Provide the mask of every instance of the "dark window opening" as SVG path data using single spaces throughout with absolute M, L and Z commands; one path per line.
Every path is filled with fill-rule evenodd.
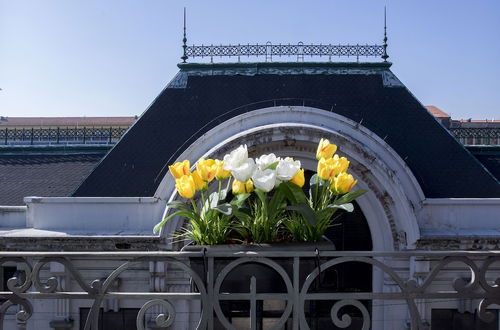
M 461 313 L 455 309 L 433 309 L 431 315 L 431 329 L 434 330 L 499 330 L 498 311 L 496 310 L 490 310 L 495 315 L 495 319 L 489 323 L 482 321 L 479 317 L 477 313 L 471 313 L 467 312 Z
M 139 309 L 127 308 L 120 309 L 118 312 L 110 311 L 105 312 L 102 308 L 99 311 L 99 318 L 98 329 L 101 330 L 111 329 L 130 330 L 136 330 L 136 320 Z M 80 308 L 80 329 L 83 330 L 84 329 L 88 314 L 90 310 L 89 308 Z

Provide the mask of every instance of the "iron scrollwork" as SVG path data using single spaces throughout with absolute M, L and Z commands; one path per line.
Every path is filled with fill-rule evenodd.
M 18 257 L 0 252 L 0 264 L 16 265 L 18 270 L 15 276 L 7 281 L 7 291 L 0 292 L 3 302 L 0 306 L 0 330 L 3 326 L 5 314 L 14 307 L 20 306 L 15 318 L 20 322 L 27 321 L 34 313 L 32 301 L 38 299 L 84 299 L 90 301 L 91 306 L 84 329 L 97 329 L 101 304 L 106 299 L 121 299 L 138 302 L 137 329 L 147 329 L 146 319 L 153 312 L 156 316 L 149 320 L 158 327 L 175 326 L 181 312 L 176 306 L 176 301 L 198 301 L 201 307 L 195 323 L 196 330 L 210 328 L 216 318 L 227 329 L 237 329 L 221 307 L 221 301 L 249 301 L 248 319 L 251 330 L 257 328 L 257 301 L 281 301 L 280 315 L 275 317 L 273 328 L 279 329 L 285 324 L 292 324 L 292 329 L 307 329 L 311 327 L 305 313 L 305 305 L 312 301 L 330 301 L 329 320 L 340 329 L 352 326 L 353 320 L 346 308 L 358 310 L 360 329 L 368 329 L 372 326 L 373 316 L 367 301 L 403 301 L 409 313 L 409 322 L 411 329 L 427 329 L 417 304 L 418 300 L 446 299 L 457 302 L 462 299 L 481 301 L 477 307 L 477 315 L 484 321 L 493 321 L 495 316 L 489 308 L 495 304 L 500 304 L 500 278 L 494 275 L 499 273 L 500 255 L 494 252 L 474 253 L 467 252 L 441 253 L 422 251 L 388 253 L 378 252 L 360 252 L 326 251 L 321 253 L 321 263 L 316 263 L 304 274 L 300 273 L 303 259 L 315 260 L 316 254 L 301 251 L 299 256 L 293 252 L 253 252 L 243 251 L 238 254 L 228 253 L 206 254 L 207 266 L 201 273 L 188 258 L 204 259 L 204 254 L 192 252 L 137 252 L 121 255 L 114 253 L 81 253 L 76 257 L 70 253 L 57 255 L 46 253 L 17 253 Z M 135 271 L 152 261 L 166 263 L 193 281 L 197 290 L 193 291 L 187 284 L 184 292 L 118 292 L 112 284 L 126 272 Z M 398 290 L 392 291 L 346 292 L 328 287 L 318 291 L 312 289 L 325 273 L 343 263 L 364 263 L 383 274 Z M 223 287 L 232 272 L 249 264 L 267 267 L 283 285 L 281 289 L 271 293 L 276 286 L 267 287 L 262 292 L 262 283 L 254 276 L 248 276 L 249 283 L 240 283 L 248 289 L 232 293 Z M 83 257 L 88 260 L 121 261 L 119 266 L 105 277 L 89 281 L 85 274 L 85 270 L 74 261 Z M 65 272 L 80 288 L 72 292 L 64 292 L 56 277 L 50 275 L 50 263 L 57 263 L 64 266 Z M 409 263 L 417 259 L 429 263 L 429 269 L 417 279 L 391 264 L 391 260 Z M 447 290 L 436 290 L 435 286 L 450 269 L 458 269 L 459 278 L 448 283 Z

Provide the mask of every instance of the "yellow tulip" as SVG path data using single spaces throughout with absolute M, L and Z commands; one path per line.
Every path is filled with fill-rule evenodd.
M 329 159 L 327 158 L 332 158 L 332 157 L 335 153 L 337 149 L 337 146 L 333 144 L 332 145 L 328 139 L 324 139 L 322 138 L 319 143 L 318 145 L 316 157 L 319 161 L 322 158 Z
M 347 171 L 350 162 L 344 157 L 340 157 L 336 154 L 334 157 L 329 159 L 321 158 L 318 163 L 317 172 L 318 177 L 324 180 L 331 180 L 337 175 L 346 171 Z
M 169 169 L 172 175 L 175 179 L 178 179 L 185 175 L 188 175 L 190 172 L 190 164 L 189 160 L 185 160 L 182 162 L 177 162 L 173 165 L 169 165 Z
M 254 190 L 254 186 L 252 180 L 251 181 L 250 179 L 244 182 L 243 182 L 236 180 L 233 181 L 232 186 L 232 190 L 233 194 L 237 194 L 250 193 Z
M 338 194 L 344 194 L 348 192 L 356 185 L 357 181 L 358 180 L 354 180 L 353 176 L 351 174 L 345 173 L 340 173 L 339 175 L 332 180 L 331 187 L 330 185 L 331 190 Z
M 195 187 L 195 183 L 193 177 L 190 175 L 185 175 L 176 180 L 176 188 L 178 192 L 182 197 L 190 199 L 194 196 L 196 190 Z
M 289 181 L 300 187 L 303 187 L 304 183 L 305 183 L 304 170 L 305 169 L 299 169 L 292 179 Z
M 195 188 L 197 191 L 202 190 L 204 190 L 208 188 L 208 183 L 202 179 L 199 175 L 197 171 L 193 171 L 193 173 L 191 173 L 191 175 L 193 179 L 195 184 Z
M 215 177 L 216 169 L 217 171 L 217 166 L 214 159 L 206 159 L 201 158 L 196 164 L 196 170 L 201 178 L 202 179 L 207 182 L 211 182 Z
M 224 162 L 220 160 L 215 160 L 216 168 L 215 176 L 217 180 L 223 180 L 231 176 L 231 172 L 223 169 Z

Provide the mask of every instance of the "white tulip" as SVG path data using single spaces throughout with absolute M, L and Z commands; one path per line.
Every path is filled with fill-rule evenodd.
M 263 191 L 267 192 L 271 191 L 274 187 L 276 182 L 276 173 L 274 170 L 268 169 L 264 170 L 260 170 L 258 167 L 253 174 L 252 176 L 252 180 L 254 184 L 255 188 L 257 188 Z
M 248 154 L 247 147 L 246 145 L 240 145 L 237 149 L 233 150 L 230 154 L 224 156 L 223 161 L 224 159 L 224 163 L 223 168 L 230 171 L 241 166 L 241 165 L 246 163 L 248 158 Z
M 232 167 L 234 168 L 230 171 L 232 175 L 235 179 L 239 181 L 244 182 L 251 178 L 254 171 L 256 167 L 254 159 L 250 158 L 247 158 L 246 162 L 241 164 L 237 167 Z
M 268 166 L 280 160 L 275 154 L 271 153 L 272 154 L 263 155 L 256 159 L 256 163 L 261 171 L 265 170 Z
M 280 160 L 279 164 L 277 166 L 276 170 L 277 174 L 277 178 L 282 181 L 288 181 L 292 179 L 300 168 L 302 166 L 301 165 L 300 161 L 294 161 L 293 158 L 287 157 L 283 160 Z

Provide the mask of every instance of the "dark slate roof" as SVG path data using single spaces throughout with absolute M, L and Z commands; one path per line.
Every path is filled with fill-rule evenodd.
M 102 158 L 106 150 L 80 152 L 74 153 L 47 151 L 43 152 L 31 150 L 18 150 L 14 151 L 3 148 L 0 151 L 0 205 L 7 205 L 11 206 L 24 205 L 23 198 L 27 196 L 42 196 L 46 197 L 57 196 L 70 196 L 79 184 L 90 172 L 93 168 Z
M 496 178 L 500 182 L 500 146 L 496 146 L 467 146 L 467 148 Z
M 191 143 L 200 135 L 227 119 L 247 111 L 277 105 L 304 105 L 335 112 L 362 124 L 382 138 L 405 160 L 420 184 L 426 197 L 432 198 L 447 197 L 500 197 L 500 186 L 493 176 L 426 111 L 420 103 L 399 81 L 389 69 L 390 63 L 268 63 L 240 64 L 180 64 L 180 71 L 174 79 L 153 102 L 149 108 L 77 190 L 74 196 L 152 196 L 167 171 L 166 163 L 170 163 Z

